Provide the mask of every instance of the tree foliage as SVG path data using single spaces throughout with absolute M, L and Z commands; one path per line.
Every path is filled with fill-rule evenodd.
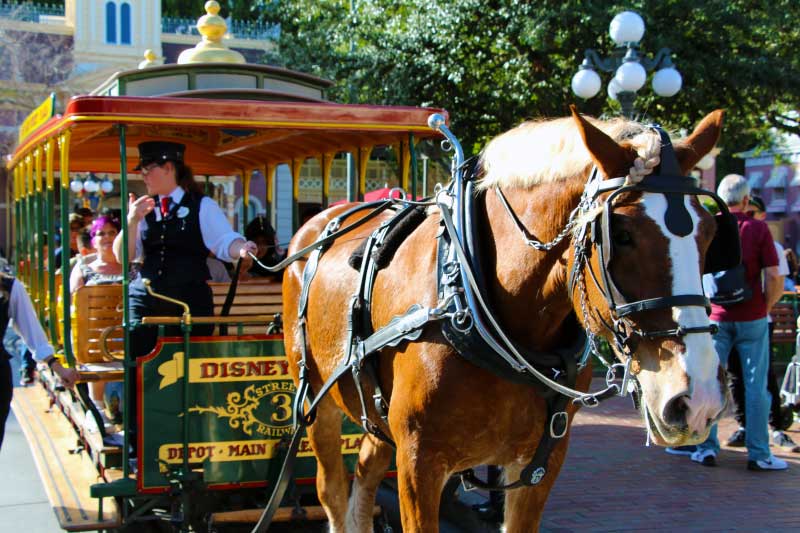
M 282 27 L 278 57 L 269 58 L 288 67 L 335 79 L 337 83 L 330 96 L 341 101 L 438 106 L 450 110 L 453 130 L 461 137 L 467 151 L 479 149 L 488 138 L 529 118 L 564 116 L 573 102 L 583 113 L 616 115 L 619 105 L 605 97 L 605 85 L 611 76 L 603 73 L 604 86 L 599 96 L 583 102 L 571 93 L 570 83 L 586 48 L 593 48 L 606 57 L 614 50 L 607 28 L 614 15 L 628 8 L 642 14 L 647 28 L 639 51 L 651 58 L 661 47 L 670 47 L 674 63 L 683 75 L 683 89 L 673 98 L 656 97 L 648 85 L 638 92 L 637 108 L 646 117 L 675 129 L 690 129 L 706 113 L 718 107 L 727 109 L 722 163 L 734 153 L 771 142 L 770 131 L 800 133 L 794 110 L 798 109 L 800 70 L 798 63 L 800 4 L 793 0 L 756 1 L 734 0 L 711 0 L 701 3 L 684 0 L 635 0 L 623 3 L 576 0 L 355 0 L 353 12 L 345 0 L 251 1 L 252 14 Z

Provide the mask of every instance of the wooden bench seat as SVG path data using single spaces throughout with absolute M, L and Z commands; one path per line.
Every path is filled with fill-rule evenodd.
M 773 342 L 778 343 L 789 342 L 794 343 L 797 331 L 795 314 L 793 304 L 788 302 L 780 302 L 775 305 L 771 311 L 771 315 L 774 326 L 773 337 Z
M 108 361 L 101 350 L 100 341 L 102 333 L 109 327 L 122 325 L 122 284 L 110 284 L 108 285 L 85 286 L 78 289 L 74 296 L 74 351 L 76 359 L 79 363 L 100 363 Z M 123 348 L 123 337 L 121 328 L 107 338 L 107 349 L 113 353 L 122 354 Z
M 122 325 L 122 286 L 118 284 L 111 285 L 85 286 L 77 290 L 74 296 L 74 324 L 73 333 L 75 357 L 78 363 L 86 366 L 82 372 L 82 380 L 87 381 L 122 379 L 122 371 L 119 365 L 108 365 L 109 361 L 103 354 L 100 343 L 103 332 L 111 327 Z M 282 309 L 282 288 L 280 283 L 264 280 L 240 281 L 229 314 L 231 320 L 242 319 L 259 321 L 261 323 L 245 325 L 242 329 L 242 334 L 264 334 L 267 323 Z M 229 289 L 229 283 L 210 283 L 214 297 L 215 313 L 220 314 Z M 123 338 L 121 328 L 116 328 L 108 335 L 106 346 L 111 353 L 121 356 L 123 349 Z M 237 328 L 233 325 L 229 331 L 234 335 L 238 333 Z
M 240 281 L 237 286 L 236 294 L 230 309 L 229 316 L 233 318 L 260 319 L 266 315 L 271 318 L 256 324 L 250 324 L 242 327 L 242 334 L 264 334 L 266 326 L 273 315 L 282 311 L 282 283 L 264 279 L 256 279 L 257 280 Z M 226 283 L 208 283 L 213 290 L 215 314 L 219 315 L 222 310 L 230 285 Z M 231 327 L 228 332 L 233 335 L 238 334 L 237 328 Z

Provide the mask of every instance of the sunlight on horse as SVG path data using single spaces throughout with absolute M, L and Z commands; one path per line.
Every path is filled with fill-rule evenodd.
M 585 119 L 574 113 L 572 118 L 523 124 L 491 141 L 483 155 L 482 265 L 495 317 L 519 346 L 545 351 L 568 345 L 575 339 L 575 316 L 591 331 L 610 340 L 608 304 L 590 277 L 600 269 L 596 252 L 582 268 L 583 290 L 570 293 L 567 281 L 574 257 L 569 237 L 547 252 L 527 246 L 496 195 L 487 192 L 499 186 L 528 233 L 545 242 L 556 237 L 578 204 L 593 165 L 607 178 L 631 176 L 654 165 L 661 149 L 658 134 L 644 125 L 622 120 L 604 122 Z M 383 423 L 368 400 L 368 414 L 397 445 L 396 459 L 403 531 L 438 532 L 440 492 L 453 473 L 481 464 L 504 465 L 507 480 L 515 481 L 535 451 L 547 419 L 544 402 L 532 386 L 507 381 L 462 359 L 446 341 L 436 323 L 428 323 L 420 339 L 379 352 L 379 383 L 390 401 L 388 424 Z M 610 270 L 621 292 L 637 300 L 677 294 L 702 294 L 701 274 L 705 253 L 715 232 L 713 217 L 692 196 L 683 200 L 695 226 L 689 236 L 677 237 L 664 228 L 665 195 L 645 192 L 624 192 L 614 201 L 611 228 L 615 250 Z M 673 446 L 703 440 L 725 405 L 723 375 L 709 333 L 639 340 L 631 367 L 641 385 L 643 414 L 653 442 Z M 350 375 L 332 387 L 308 432 L 319 466 L 316 488 L 334 531 L 372 531 L 371 512 L 377 488 L 394 454 L 390 445 L 370 435 L 364 439 L 348 505 L 348 481 L 340 450 L 341 411 L 359 422 L 362 408 Z M 346 354 L 349 303 L 358 284 L 358 272 L 347 264 L 352 252 L 389 214 L 375 219 L 334 244 L 323 253 L 308 298 L 308 363 L 313 391 L 318 391 Z M 414 305 L 437 306 L 437 239 L 441 216 L 433 211 L 400 246 L 390 264 L 377 274 L 372 305 L 373 327 L 382 326 Z M 545 502 L 566 455 L 568 438 L 564 437 L 550 455 L 546 477 L 537 485 L 507 492 L 505 528 L 513 533 L 538 529 Z M 296 381 L 302 336 L 297 317 L 304 261 L 297 261 L 285 272 L 283 289 L 286 352 Z M 709 114 L 688 138 L 675 142 L 675 151 L 684 175 L 713 147 L 719 136 L 723 112 Z M 703 307 L 674 307 L 630 315 L 632 325 L 645 330 L 709 326 Z M 290 254 L 314 242 L 329 220 L 349 208 L 341 205 L 317 215 L 292 239 Z M 587 391 L 591 378 L 590 364 L 578 375 L 577 388 Z M 568 411 L 571 422 L 578 407 L 570 401 Z M 371 397 L 372 387 L 365 381 L 365 392 Z M 360 211 L 348 223 L 365 215 Z

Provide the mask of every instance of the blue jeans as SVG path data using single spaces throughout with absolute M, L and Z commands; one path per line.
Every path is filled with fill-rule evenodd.
M 768 423 L 770 403 L 770 396 L 767 390 L 767 373 L 769 362 L 768 324 L 767 318 L 750 321 L 717 323 L 719 330 L 713 339 L 715 349 L 723 366 L 727 366 L 728 358 L 733 346 L 740 353 L 745 393 L 746 433 L 746 443 L 749 461 L 764 460 L 770 457 Z M 719 453 L 720 446 L 717 435 L 717 424 L 714 424 L 707 440 L 698 446 L 702 449 L 710 449 Z

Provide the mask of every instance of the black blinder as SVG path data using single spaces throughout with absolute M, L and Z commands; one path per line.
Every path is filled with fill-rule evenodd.
M 726 210 L 715 215 L 716 227 L 716 233 L 706 253 L 704 268 L 704 274 L 713 273 L 728 270 L 738 265 L 741 261 L 741 246 L 737 220 L 735 216 Z

